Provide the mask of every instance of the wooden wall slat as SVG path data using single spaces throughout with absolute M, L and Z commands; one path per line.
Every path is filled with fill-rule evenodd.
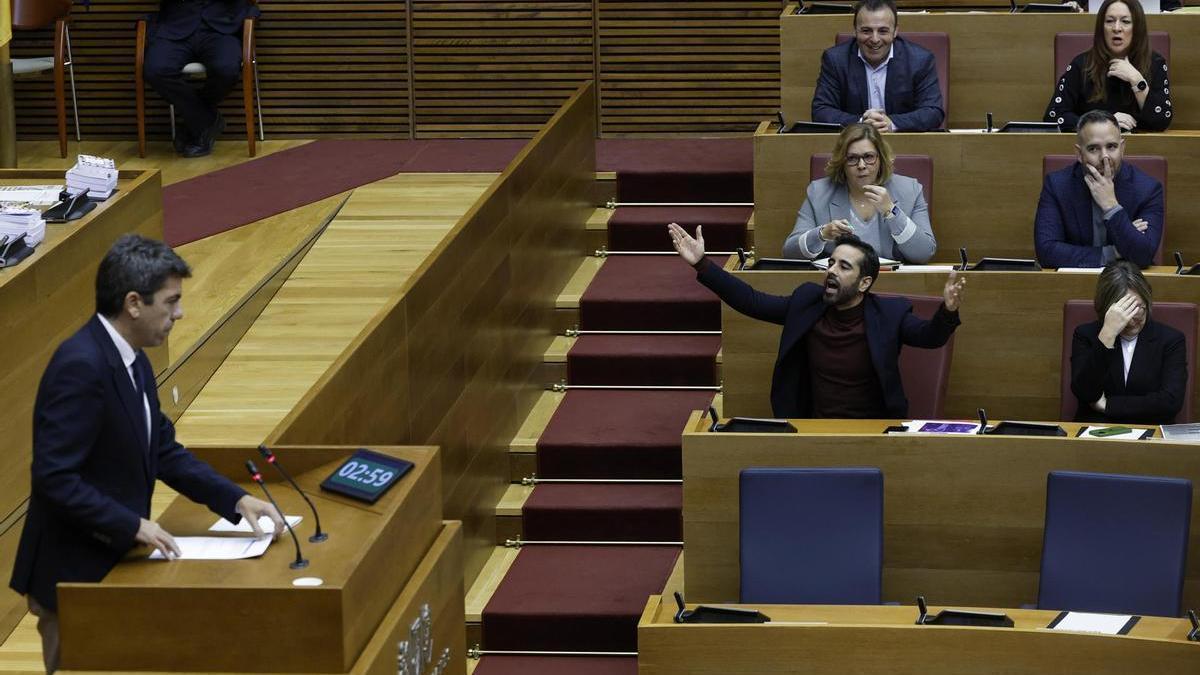
M 407 15 L 405 2 L 272 0 L 264 2 L 258 37 L 258 61 L 265 131 L 269 137 L 365 134 L 408 137 L 411 130 L 408 80 Z M 135 138 L 133 63 L 136 19 L 157 8 L 157 3 L 114 0 L 73 12 L 71 34 L 83 138 Z M 23 138 L 56 136 L 52 78 L 47 74 L 40 78 L 17 81 L 15 88 L 18 133 Z M 51 29 L 18 33 L 12 45 L 14 58 L 52 55 Z M 168 106 L 147 87 L 147 134 L 152 141 L 169 137 Z M 245 133 L 240 89 L 237 85 L 220 107 L 228 123 L 225 138 L 236 139 Z
M 602 130 L 609 135 L 692 132 L 751 132 L 758 122 L 775 114 L 779 99 L 779 2 L 775 0 L 672 2 L 598 0 L 598 32 Z
M 270 138 L 335 136 L 442 137 L 532 136 L 585 80 L 599 80 L 601 131 L 607 135 L 663 134 L 697 132 L 748 132 L 779 108 L 779 0 L 571 0 L 516 0 L 496 3 L 478 0 L 326 1 L 265 0 L 259 31 L 259 68 L 266 133 Z M 158 3 L 133 0 L 111 0 L 75 11 L 72 32 L 84 138 L 134 138 L 133 40 L 135 19 L 156 9 Z M 22 138 L 48 138 L 56 135 L 51 76 L 16 83 L 17 131 Z M 51 30 L 16 33 L 12 46 L 14 58 L 51 54 Z M 148 136 L 163 141 L 168 135 L 167 106 L 151 91 L 148 96 Z M 235 141 L 244 130 L 239 87 L 223 103 L 228 139 Z
M 498 2 L 412 0 L 414 105 L 417 134 L 422 137 L 487 136 L 532 136 L 594 71 L 592 0 L 561 2 L 546 0 Z

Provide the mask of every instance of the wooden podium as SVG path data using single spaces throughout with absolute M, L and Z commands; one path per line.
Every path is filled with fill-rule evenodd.
M 259 558 L 229 561 L 148 561 L 148 549 L 135 550 L 99 583 L 58 585 L 63 671 L 149 671 L 323 673 L 396 672 L 398 662 L 407 665 L 407 672 L 465 674 L 465 646 L 461 523 L 441 521 L 440 457 L 434 447 L 371 447 L 374 451 L 413 462 L 415 467 L 373 505 L 321 490 L 318 485 L 356 450 L 348 447 L 277 447 L 276 455 L 317 507 L 328 540 L 310 544 L 315 523 L 302 498 L 265 462 L 258 462 L 271 492 L 285 513 L 305 518 L 295 530 L 308 567 L 290 569 L 296 550 L 286 532 Z M 205 536 L 217 517 L 206 508 L 180 497 L 159 520 L 175 536 Z M 256 495 L 262 492 L 249 482 L 244 460 L 259 458 L 254 447 L 192 449 L 197 455 Z M 320 578 L 319 586 L 293 585 L 296 579 Z
M 1185 639 L 1191 624 L 1185 619 L 1143 616 L 1125 637 L 1046 630 L 1058 611 L 1002 609 L 1016 624 L 1011 628 L 916 625 L 917 607 L 883 606 L 755 605 L 773 621 L 765 624 L 674 624 L 675 602 L 661 596 L 651 596 L 638 627 L 638 675 L 756 675 L 760 673 L 846 673 L 890 675 L 952 675 L 975 672 L 1021 674 L 1080 672 L 1103 673 L 1195 673 L 1200 659 L 1200 644 Z

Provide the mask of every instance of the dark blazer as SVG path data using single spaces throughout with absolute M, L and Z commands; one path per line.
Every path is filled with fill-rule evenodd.
M 884 95 L 885 111 L 898 131 L 924 131 L 940 128 L 945 115 L 934 55 L 926 49 L 897 36 L 893 43 L 893 57 L 889 64 Z M 812 104 L 812 119 L 818 122 L 845 124 L 857 122 L 869 106 L 868 84 L 863 62 L 859 57 L 857 41 L 853 40 L 825 49 Z
M 1171 424 L 1184 404 L 1189 371 L 1185 338 L 1183 334 L 1170 326 L 1148 320 L 1139 334 L 1127 382 L 1124 376 L 1122 353 L 1119 338 L 1113 349 L 1106 348 L 1097 338 L 1103 323 L 1098 321 L 1080 325 L 1074 330 L 1071 357 L 1071 388 L 1079 403 L 1075 421 L 1141 424 Z M 1106 414 L 1101 414 L 1088 405 L 1099 399 L 1102 394 L 1106 396 Z
M 1085 182 L 1083 166 L 1077 161 L 1074 165 L 1046 174 L 1035 217 L 1035 247 L 1038 259 L 1044 267 L 1100 267 L 1104 265 L 1102 248 L 1093 246 L 1093 200 Z M 1106 222 L 1109 243 L 1114 245 L 1120 256 L 1142 267 L 1151 265 L 1162 236 L 1164 209 L 1162 184 L 1129 163 L 1124 161 L 1114 180 L 1117 201 L 1123 207 Z M 1133 219 L 1147 220 L 1148 230 L 1140 233 L 1133 225 Z
M 244 19 L 259 16 L 260 11 L 257 5 L 244 0 L 162 0 L 154 27 L 154 36 L 171 40 L 180 40 L 189 37 L 202 25 L 215 32 L 228 35 L 240 32 Z
M 1114 113 L 1121 112 L 1131 115 L 1137 122 L 1137 131 L 1162 131 L 1167 129 L 1172 119 L 1173 111 L 1169 90 L 1168 68 L 1164 58 L 1156 52 L 1152 52 L 1150 70 L 1145 79 L 1149 87 L 1145 104 L 1139 109 L 1131 87 L 1126 81 L 1110 77 L 1106 83 L 1106 98 L 1102 101 L 1091 101 L 1094 91 L 1086 74 L 1088 51 L 1076 56 L 1060 76 L 1046 109 L 1043 120 L 1060 124 L 1064 131 L 1075 131 L 1079 117 L 1092 109 L 1101 109 Z
M 148 447 L 144 410 L 114 343 L 96 316 L 57 349 L 44 373 L 35 399 L 31 496 L 10 585 L 17 592 L 32 595 L 44 608 L 57 609 L 56 586 L 58 582 L 98 582 L 134 545 L 141 518 L 149 518 L 151 496 L 156 478 L 235 523 L 241 520 L 234 507 L 246 492 L 191 454 L 175 440 L 173 423 L 161 412 L 149 359 L 140 351 L 133 367 L 143 383 L 150 406 L 151 433 Z
M 805 283 L 796 288 L 790 296 L 778 296 L 759 292 L 706 259 L 700 267 L 696 278 L 735 310 L 748 316 L 784 326 L 772 380 L 771 399 L 773 414 L 781 418 L 806 418 L 812 416 L 812 400 L 807 352 L 803 347 L 803 338 L 827 308 L 822 299 L 824 287 L 814 283 Z M 899 355 L 902 345 L 937 349 L 947 342 L 960 322 L 957 312 L 948 312 L 942 306 L 930 321 L 923 320 L 912 314 L 912 305 L 907 299 L 896 297 L 884 298 L 867 293 L 864 310 L 867 340 L 873 366 L 882 388 L 885 406 L 890 417 L 903 418 L 907 416 L 908 405 L 899 371 Z

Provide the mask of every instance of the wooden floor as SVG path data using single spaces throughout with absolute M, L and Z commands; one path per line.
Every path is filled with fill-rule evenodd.
M 185 444 L 230 443 L 257 444 L 276 425 L 351 340 L 400 287 L 460 217 L 494 180 L 497 174 L 403 174 L 357 189 L 241 342 L 178 422 L 178 436 Z M 193 268 L 193 277 L 185 283 L 185 317 L 172 332 L 169 354 L 174 361 L 245 293 L 329 216 L 344 194 L 177 248 Z M 176 158 L 167 144 L 152 144 L 147 159 L 137 158 L 135 143 L 72 142 L 70 151 L 112 157 L 122 168 L 160 168 L 165 185 L 245 161 L 245 144 L 220 142 L 211 157 L 191 160 Z M 41 672 L 40 643 L 33 618 L 28 615 L 0 647 L 0 672 Z M 70 168 L 75 159 L 59 159 L 55 142 L 21 142 L 18 149 L 21 168 Z M 152 517 L 157 517 L 176 496 L 159 483 L 152 504 Z M 299 145 L 307 141 L 269 141 L 259 145 L 259 156 Z

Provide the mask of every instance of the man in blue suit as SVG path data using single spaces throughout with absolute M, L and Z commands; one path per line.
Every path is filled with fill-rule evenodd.
M 751 317 L 783 326 L 770 394 L 774 416 L 782 418 L 905 418 L 909 409 L 899 371 L 899 356 L 902 345 L 936 349 L 947 342 L 959 324 L 958 310 L 966 280 L 952 272 L 944 287 L 944 302 L 930 321 L 913 316 L 911 303 L 906 298 L 874 296 L 868 292 L 878 275 L 879 261 L 874 249 L 852 234 L 837 238 L 823 284 L 805 283 L 796 288 L 790 296 L 776 296 L 759 292 L 705 258 L 701 226 L 694 238 L 673 222 L 668 227 L 676 251 L 698 271 L 697 278 L 734 309 Z
M 1160 183 L 1132 165 L 1122 163 L 1125 141 L 1112 112 L 1094 110 L 1084 114 L 1078 122 L 1076 150 L 1079 162 L 1045 176 L 1035 218 L 1035 246 L 1038 259 L 1044 267 L 1102 267 L 1118 259 L 1128 260 L 1141 267 L 1151 266 L 1162 236 L 1164 210 L 1163 189 Z
M 897 13 L 894 0 L 860 0 L 855 4 L 854 25 L 856 39 L 825 49 L 812 104 L 813 121 L 846 125 L 855 122 L 871 123 L 881 131 L 925 131 L 940 128 L 945 115 L 934 55 L 927 50 L 896 35 Z
M 37 616 L 47 673 L 55 672 L 58 663 L 57 582 L 98 582 L 137 544 L 155 548 L 169 560 L 181 552 L 171 535 L 149 517 L 151 496 L 157 478 L 235 524 L 245 515 L 256 535 L 262 535 L 259 517 L 270 517 L 278 534 L 284 526 L 274 506 L 255 498 L 199 460 L 175 440 L 174 425 L 160 410 L 152 367 L 142 349 L 162 344 L 175 322 L 181 318 L 181 280 L 191 274 L 187 264 L 163 243 L 126 234 L 116 242 L 99 265 L 96 284 L 97 315 L 57 349 L 44 373 L 35 399 L 31 495 L 10 586 L 26 596 L 31 613 Z
M 245 0 L 162 0 L 156 20 L 151 23 L 145 57 L 144 79 L 176 109 L 183 121 L 176 131 L 175 145 L 178 153 L 186 158 L 208 155 L 226 123 L 216 108 L 238 80 L 242 59 L 241 32 L 244 19 L 260 15 L 257 5 Z M 203 63 L 206 71 L 203 87 L 197 91 L 182 74 L 182 67 L 191 62 Z

